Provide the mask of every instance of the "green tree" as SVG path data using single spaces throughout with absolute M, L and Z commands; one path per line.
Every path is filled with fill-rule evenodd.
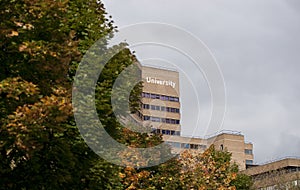
M 245 174 L 238 173 L 236 179 L 234 179 L 231 183 L 231 185 L 235 186 L 237 190 L 241 189 L 244 190 L 249 190 L 253 189 L 253 182 L 251 177 Z

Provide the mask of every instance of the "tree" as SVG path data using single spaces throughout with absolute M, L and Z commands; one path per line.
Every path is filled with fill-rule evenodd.
M 102 3 L 92 0 L 57 1 L 47 0 L 38 0 L 34 1 L 24 0 L 17 1 L 11 0 L 2 0 L 0 4 L 0 16 L 1 20 L 0 29 L 1 48 L 0 57 L 0 132 L 1 136 L 0 143 L 0 187 L 7 189 L 58 189 L 91 188 L 98 184 L 100 188 L 116 187 L 121 184 L 117 174 L 120 168 L 104 161 L 91 151 L 82 139 L 74 122 L 71 104 L 71 87 L 74 74 L 83 54 L 99 38 L 109 38 L 108 34 L 114 30 L 113 24 L 107 17 Z
M 245 174 L 238 173 L 236 179 L 234 179 L 231 183 L 231 185 L 235 186 L 237 190 L 238 189 L 249 190 L 253 189 L 253 182 L 250 176 L 249 176 Z
M 181 173 L 181 177 L 182 185 L 183 189 L 216 189 L 220 190 L 227 189 L 236 189 L 231 183 L 236 178 L 238 170 L 237 165 L 230 163 L 231 159 L 231 154 L 226 151 L 219 151 L 215 150 L 214 146 L 212 144 L 205 152 L 201 154 L 193 152 L 188 151 L 184 151 L 180 156 L 180 161 L 183 166 Z

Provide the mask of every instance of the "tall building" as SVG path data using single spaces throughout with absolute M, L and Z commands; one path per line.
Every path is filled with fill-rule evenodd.
M 247 165 L 253 164 L 253 145 L 250 143 L 245 143 L 244 137 L 240 132 L 228 131 L 221 131 L 207 138 L 193 138 L 181 136 L 181 109 L 180 98 L 179 73 L 174 70 L 144 66 L 140 66 L 143 83 L 143 89 L 141 101 L 141 110 L 135 117 L 145 125 L 150 126 L 155 133 L 163 134 L 163 140 L 171 145 L 173 153 L 178 153 L 184 149 L 191 149 L 197 151 L 202 152 L 211 145 L 214 144 L 216 148 L 223 150 L 227 150 L 232 153 L 232 160 L 238 164 L 240 169 L 241 170 L 245 169 Z

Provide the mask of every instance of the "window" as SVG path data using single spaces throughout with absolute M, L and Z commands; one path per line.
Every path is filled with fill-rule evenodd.
M 151 105 L 151 110 L 155 110 L 155 106 L 153 105 Z
M 156 95 L 155 94 L 151 94 L 150 97 L 152 99 L 156 99 Z
M 182 143 L 181 146 L 181 148 L 189 149 L 190 145 L 187 143 Z
M 144 119 L 145 121 L 150 120 L 150 116 L 144 116 Z
M 151 121 L 156 122 L 160 122 L 160 118 L 158 117 L 151 117 Z
M 180 120 L 176 120 L 175 124 L 176 122 L 176 124 L 180 124 Z
M 166 130 L 162 130 L 162 134 L 166 134 Z
M 198 149 L 199 146 L 196 144 L 190 144 L 190 148 L 193 149 Z
M 252 165 L 253 164 L 253 160 L 246 160 L 246 164 L 248 165 Z
M 245 154 L 247 154 L 252 155 L 253 153 L 251 149 L 245 149 Z
M 155 106 L 155 110 L 159 110 L 158 111 L 160 110 L 160 106 Z
M 175 136 L 180 136 L 180 131 L 175 131 Z
M 143 108 L 145 109 L 149 109 L 150 107 L 150 105 L 148 104 L 143 104 Z
M 174 143 L 174 147 L 179 148 L 180 148 L 180 143 L 176 142 Z
M 166 111 L 166 107 L 162 106 L 161 109 L 161 111 Z

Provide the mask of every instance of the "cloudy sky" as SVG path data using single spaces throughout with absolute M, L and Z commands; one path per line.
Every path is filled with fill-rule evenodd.
M 165 0 L 161 1 L 137 0 L 104 0 L 105 7 L 119 28 L 142 22 L 157 22 L 171 24 L 190 32 L 198 38 L 209 48 L 216 60 L 222 72 L 226 86 L 226 113 L 224 121 L 220 129 L 224 129 L 241 131 L 245 136 L 246 140 L 254 144 L 255 161 L 259 163 L 285 156 L 300 156 L 300 53 L 300 0 L 228 0 L 224 1 L 218 0 Z M 195 118 L 193 113 L 200 113 L 202 120 L 209 111 L 209 91 L 201 74 L 190 73 L 190 79 L 185 75 L 181 75 L 182 107 L 182 128 L 184 136 L 195 135 L 193 124 Z M 147 55 L 172 62 L 189 62 L 173 52 L 159 47 L 146 46 L 136 49 L 137 56 L 141 59 L 150 58 Z M 184 87 L 196 85 L 200 86 L 201 91 L 187 92 Z M 196 136 L 204 136 L 199 125 L 196 129 Z M 200 109 L 192 100 L 199 95 Z

